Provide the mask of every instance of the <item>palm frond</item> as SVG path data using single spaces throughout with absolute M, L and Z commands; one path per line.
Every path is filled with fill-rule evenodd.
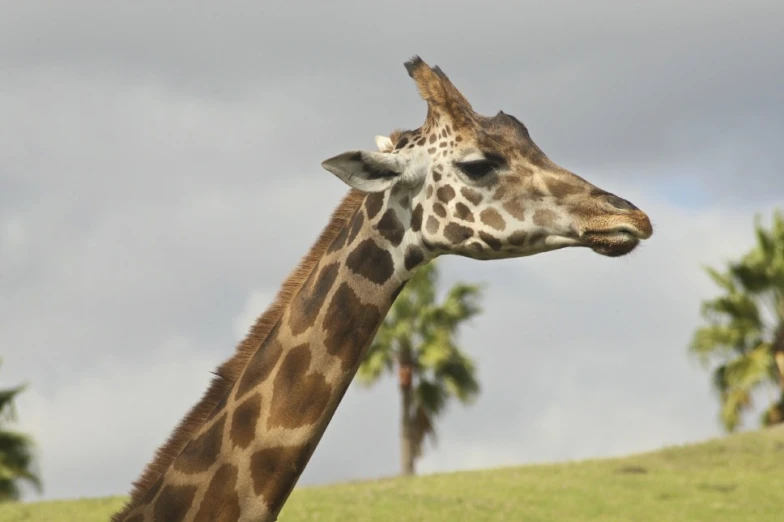
M 724 359 L 738 353 L 743 353 L 747 351 L 748 347 L 758 342 L 758 337 L 754 336 L 754 329 L 736 325 L 735 327 L 728 325 L 717 325 L 702 327 L 695 331 L 689 348 L 690 352 L 697 356 L 703 364 L 707 364 L 714 358 Z
M 769 379 L 771 370 L 775 364 L 771 352 L 769 343 L 760 343 L 759 345 L 745 354 L 725 364 L 724 378 L 729 388 L 742 388 L 750 391 L 758 385 L 767 382 Z
M 22 385 L 10 389 L 0 390 L 0 421 L 5 422 L 12 422 L 16 420 L 17 412 L 14 404 L 14 400 L 18 394 L 22 392 L 26 387 Z
M 725 272 L 710 268 L 704 269 L 724 294 L 702 303 L 701 312 L 706 323 L 696 329 L 687 349 L 706 366 L 715 365 L 712 379 L 721 401 L 721 420 L 727 430 L 732 431 L 739 425 L 742 414 L 750 408 L 752 394 L 755 390 L 772 384 L 784 390 L 784 380 L 774 357 L 784 342 L 784 213 L 776 210 L 770 227 L 764 227 L 758 215 L 754 222 L 755 245 L 737 260 L 727 263 Z M 763 422 L 783 422 L 776 402 L 765 409 Z
M 714 282 L 716 284 L 726 291 L 730 293 L 736 292 L 736 287 L 734 283 L 733 278 L 728 274 L 723 274 L 715 269 L 710 267 L 704 266 L 703 269 L 711 278 Z
M 750 394 L 747 390 L 735 388 L 728 391 L 723 397 L 720 417 L 727 431 L 732 432 L 738 427 L 742 410 L 748 408 L 751 404 Z
M 41 480 L 33 470 L 34 453 L 33 455 L 34 440 L 28 435 L 7 429 L 6 424 L 12 422 L 16 419 L 16 413 L 14 402 L 15 397 L 24 390 L 26 386 L 22 385 L 10 389 L 0 390 L 0 502 L 18 500 L 20 496 L 19 481 L 26 481 L 40 492 L 42 488 Z
M 420 377 L 417 382 L 414 393 L 414 403 L 416 408 L 426 412 L 431 416 L 435 416 L 442 412 L 447 402 L 448 394 L 442 382 Z
M 437 435 L 431 414 L 422 408 L 417 408 L 414 413 L 412 425 L 413 433 L 413 446 L 414 456 L 417 458 L 421 457 L 423 453 L 425 440 L 428 436 L 434 446 L 437 442 Z

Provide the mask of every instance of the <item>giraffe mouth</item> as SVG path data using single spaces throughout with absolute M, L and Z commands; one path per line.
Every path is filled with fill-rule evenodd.
M 594 231 L 586 231 L 582 234 L 581 238 L 585 246 L 589 247 L 596 253 L 609 257 L 619 257 L 630 253 L 638 246 L 641 240 L 647 238 L 645 233 L 633 227 L 623 226 L 615 229 Z

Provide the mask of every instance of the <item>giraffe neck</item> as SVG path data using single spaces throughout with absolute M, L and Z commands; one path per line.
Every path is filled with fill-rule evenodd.
M 275 520 L 313 453 L 357 371 L 363 355 L 397 295 L 416 268 L 425 261 L 426 251 L 420 248 L 417 235 L 410 230 L 409 194 L 370 194 L 334 239 L 301 285 L 228 392 L 201 427 L 136 507 L 129 508 L 123 521 L 250 521 L 265 522 Z

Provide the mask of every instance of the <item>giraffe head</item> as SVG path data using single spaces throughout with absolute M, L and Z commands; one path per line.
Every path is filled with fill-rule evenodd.
M 414 131 L 396 131 L 389 137 L 376 137 L 379 151 L 349 151 L 324 161 L 322 166 L 354 188 L 371 193 L 390 191 L 404 195 L 397 199 L 410 213 L 410 228 L 434 255 L 452 253 L 482 260 L 526 256 L 570 246 L 583 246 L 605 256 L 619 256 L 627 254 L 652 235 L 652 226 L 646 214 L 628 201 L 596 186 L 551 161 L 534 142 L 524 124 L 513 116 L 500 112 L 491 117 L 479 115 L 439 67 L 430 67 L 417 56 L 405 64 L 428 108 L 425 124 Z

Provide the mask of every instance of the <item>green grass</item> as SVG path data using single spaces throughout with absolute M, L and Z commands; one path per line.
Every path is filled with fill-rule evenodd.
M 390 479 L 317 487 L 297 488 L 278 519 L 282 522 L 309 521 L 327 522 L 362 521 L 378 522 L 405 521 L 492 521 L 561 522 L 565 521 L 640 522 L 721 522 L 725 521 L 782 522 L 784 514 L 784 429 L 769 429 L 630 457 L 433 475 L 404 479 Z M 5 505 L 0 508 L 0 522 L 83 522 L 104 521 L 124 502 L 122 496 L 106 499 L 82 500 Z

